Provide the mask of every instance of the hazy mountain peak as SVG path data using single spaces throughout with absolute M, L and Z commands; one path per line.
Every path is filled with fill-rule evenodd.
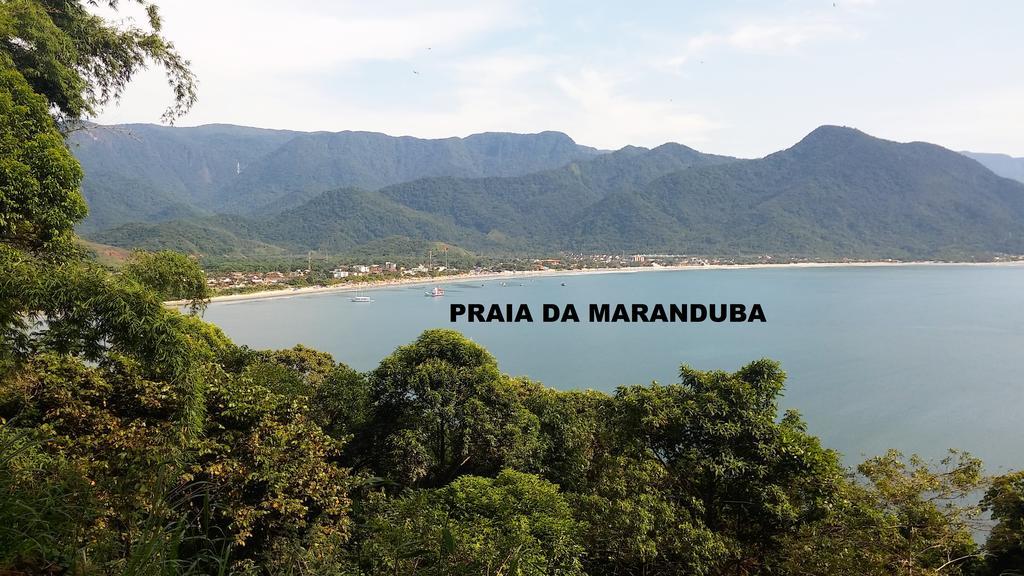
M 814 129 L 798 142 L 792 149 L 797 149 L 810 146 L 835 145 L 839 145 L 868 140 L 879 140 L 855 128 L 835 125 L 823 125 Z
M 1016 158 L 1006 154 L 986 153 L 981 153 L 965 151 L 960 153 L 978 162 L 996 174 L 1000 176 L 1024 182 L 1024 158 Z
M 485 131 L 487 132 L 474 133 L 465 137 L 465 139 L 482 138 L 510 138 L 515 139 L 538 138 L 563 141 L 574 144 L 577 144 L 570 136 L 560 131 L 544 131 L 533 133 L 522 133 L 499 131 Z
M 680 153 L 680 152 L 687 153 L 699 153 L 698 151 L 690 147 L 674 142 L 668 142 L 651 149 L 653 151 L 671 152 Z

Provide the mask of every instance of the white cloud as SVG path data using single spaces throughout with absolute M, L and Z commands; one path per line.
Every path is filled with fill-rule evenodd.
M 165 15 L 165 32 L 192 63 L 200 82 L 198 103 L 180 125 L 220 122 L 302 130 L 368 130 L 425 137 L 443 137 L 485 131 L 533 132 L 559 129 L 583 144 L 608 148 L 675 141 L 716 152 L 753 156 L 783 148 L 820 122 L 847 124 L 900 140 L 930 139 L 944 145 L 1024 154 L 1015 140 L 1022 130 L 1020 90 L 1004 93 L 1020 52 L 1012 15 L 990 16 L 952 2 L 849 0 L 789 0 L 768 10 L 743 2 L 696 6 L 686 2 L 644 11 L 609 5 L 585 12 L 535 0 L 332 1 L 328 0 L 158 0 Z M 160 69 L 144 71 L 131 83 L 119 107 L 111 107 L 97 119 L 105 123 L 156 121 L 171 98 Z M 918 20 L 923 10 L 930 16 L 926 26 Z M 954 29 L 958 42 L 946 42 Z M 978 19 L 963 27 L 964 18 Z
M 893 118 L 889 123 L 878 127 L 879 132 L 896 132 L 899 139 L 929 141 L 956 150 L 965 150 L 979 152 L 998 152 L 1024 157 L 1024 140 L 1020 137 L 1024 130 L 1024 83 L 993 91 L 985 91 L 970 93 L 960 97 L 935 100 L 919 107 L 902 118 Z
M 450 0 L 427 3 L 405 0 L 377 3 L 351 1 L 337 2 L 295 2 L 286 4 L 273 0 L 171 0 L 159 3 L 165 21 L 164 32 L 190 61 L 199 81 L 199 102 L 182 123 L 229 122 L 297 128 L 315 129 L 297 118 L 314 111 L 295 108 L 321 95 L 308 93 L 321 78 L 375 62 L 403 62 L 433 54 L 436 60 L 450 58 L 468 44 L 494 31 L 517 27 L 522 21 L 515 9 L 517 0 L 485 0 L 471 4 Z M 157 118 L 171 97 L 160 70 L 146 70 L 132 82 L 119 107 L 111 107 L 97 119 L 102 122 L 123 122 Z M 132 4 L 124 4 L 126 14 L 141 22 L 141 15 Z M 328 108 L 319 113 L 330 116 L 337 95 L 324 101 Z
M 219 0 L 203 3 L 203 18 L 191 21 L 180 20 L 184 25 L 168 31 L 191 54 L 216 54 L 217 60 L 231 62 L 237 72 L 297 72 L 323 70 L 363 61 L 406 59 L 428 49 L 445 50 L 459 45 L 497 27 L 509 25 L 513 15 L 505 3 L 483 2 L 460 6 L 404 2 L 378 5 L 387 8 L 367 15 L 349 3 L 341 3 L 319 11 L 297 4 L 284 11 L 279 2 L 239 2 Z M 171 6 L 167 11 L 170 20 L 179 14 Z
M 625 96 L 620 89 L 620 82 L 606 74 L 593 70 L 585 70 L 573 76 L 559 76 L 556 80 L 557 85 L 573 104 L 569 109 L 578 111 L 573 131 L 584 143 L 606 147 L 618 147 L 628 143 L 651 146 L 668 141 L 699 145 L 708 141 L 709 134 L 717 128 L 716 123 L 700 114 L 684 111 L 681 104 Z
M 791 50 L 810 42 L 828 38 L 844 38 L 855 37 L 857 33 L 830 17 L 816 16 L 779 21 L 748 22 L 736 26 L 725 32 L 707 32 L 691 37 L 686 43 L 681 52 L 667 62 L 670 66 L 678 67 L 688 63 L 706 52 L 716 49 L 729 49 L 750 54 L 773 53 L 786 50 Z

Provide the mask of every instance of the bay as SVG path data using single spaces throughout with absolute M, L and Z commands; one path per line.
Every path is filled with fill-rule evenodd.
M 424 297 L 424 286 L 399 286 L 365 291 L 375 302 L 354 304 L 344 292 L 210 304 L 204 318 L 222 327 L 236 342 L 258 348 L 285 348 L 300 343 L 325 351 L 358 370 L 369 371 L 398 346 L 412 342 L 425 328 L 455 328 L 490 350 L 506 373 L 531 377 L 559 390 L 588 388 L 611 392 L 619 385 L 675 382 L 682 362 L 699 369 L 733 370 L 762 356 L 779 360 L 789 376 L 780 408 L 798 410 L 825 445 L 840 450 L 850 465 L 892 447 L 938 459 L 947 448 L 963 448 L 984 459 L 989 472 L 1024 468 L 1024 430 L 1021 425 L 1024 402 L 1024 267 L 992 265 L 908 266 L 728 269 L 531 277 L 443 283 L 445 298 Z M 760 303 L 768 320 L 764 323 L 672 323 L 616 324 L 587 322 L 586 308 L 589 304 Z M 529 304 L 535 323 L 450 323 L 450 304 Z M 540 323 L 540 309 L 545 304 L 574 304 L 581 314 L 581 323 Z

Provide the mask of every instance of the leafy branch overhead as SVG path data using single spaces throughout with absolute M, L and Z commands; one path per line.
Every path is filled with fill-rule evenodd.
M 95 114 L 104 106 L 119 99 L 132 76 L 151 62 L 164 68 L 174 98 L 162 117 L 168 123 L 184 114 L 196 102 L 196 80 L 188 62 L 176 50 L 173 44 L 160 34 L 162 23 L 157 6 L 144 0 L 136 0 L 146 14 L 146 27 L 114 23 L 92 12 L 90 6 L 104 5 L 116 11 L 120 3 L 116 0 L 83 2 L 56 0 L 7 0 L 0 9 L 0 48 L 6 60 L 20 71 L 33 90 L 48 100 L 61 126 L 73 126 L 79 121 Z

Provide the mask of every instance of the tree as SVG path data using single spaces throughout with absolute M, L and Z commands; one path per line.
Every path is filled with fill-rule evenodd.
M 598 548 L 588 559 L 588 571 L 593 574 L 645 573 L 670 574 L 682 569 L 693 574 L 749 574 L 771 569 L 783 535 L 821 517 L 833 502 L 842 474 L 836 453 L 822 448 L 816 438 L 807 434 L 800 418 L 791 412 L 778 419 L 777 399 L 786 376 L 775 362 L 760 359 L 734 373 L 698 371 L 683 365 L 679 385 L 618 388 L 606 418 L 615 443 L 603 454 L 597 454 L 591 475 L 597 479 L 593 490 L 581 496 L 580 504 L 593 533 L 586 539 Z
M 984 486 L 980 460 L 954 450 L 939 462 L 932 464 L 917 456 L 907 457 L 892 449 L 884 455 L 870 459 L 858 466 L 857 475 L 842 485 L 839 498 L 821 521 L 805 525 L 787 536 L 780 562 L 788 574 L 860 575 L 865 574 L 973 575 L 982 554 L 971 534 L 978 529 L 979 506 L 971 503 L 972 496 Z
M 375 507 L 367 521 L 365 539 L 359 543 L 355 560 L 368 574 L 497 576 L 511 573 L 526 576 L 556 575 L 567 576 L 582 575 L 580 557 L 583 551 L 579 538 L 580 531 L 569 507 L 556 486 L 533 475 L 506 470 L 493 479 L 465 475 L 444 488 L 413 491 L 394 500 L 385 500 Z
M 90 516 L 94 505 L 87 481 L 77 473 L 64 456 L 47 452 L 43 448 L 45 438 L 40 430 L 26 427 L 0 426 L 0 568 L 27 571 L 55 560 L 69 565 L 75 552 L 74 539 L 85 517 Z M 11 400 L 0 391 L 0 404 Z
M 989 574 L 1001 576 L 1019 575 L 1024 574 L 1024 472 L 1015 472 L 996 477 L 987 491 L 981 503 L 983 509 L 991 513 L 992 520 L 997 521 L 988 538 L 985 547 L 988 557 L 986 567 Z
M 157 6 L 145 0 L 135 0 L 145 11 L 149 29 L 115 24 L 89 12 L 86 5 L 102 3 L 113 9 L 120 7 L 118 0 L 83 2 L 76 0 L 9 0 L 0 5 L 0 53 L 24 78 L 33 90 L 54 107 L 58 121 L 70 127 L 82 118 L 94 114 L 103 106 L 119 98 L 131 78 L 150 61 L 165 68 L 174 99 L 164 114 L 165 121 L 172 121 L 187 111 L 196 100 L 196 83 L 188 63 L 160 33 L 162 22 Z
M 50 350 L 94 360 L 109 349 L 146 361 L 155 374 L 177 383 L 184 398 L 191 398 L 182 414 L 184 429 L 194 432 L 202 413 L 202 369 L 204 351 L 189 336 L 190 326 L 163 309 L 150 291 L 112 278 L 73 250 L 73 224 L 86 214 L 79 188 L 82 171 L 67 149 L 50 111 L 63 121 L 75 121 L 117 96 L 136 70 L 151 58 L 166 66 L 175 95 L 171 117 L 186 110 L 194 99 L 194 83 L 186 63 L 158 33 L 160 21 L 156 7 L 143 1 L 153 31 L 147 33 L 135 28 L 121 29 L 88 12 L 82 2 L 50 0 L 13 0 L 0 4 L 0 154 L 0 329 L 5 345 L 0 352 L 0 371 L 12 370 L 29 354 Z
M 311 417 L 327 434 L 336 439 L 347 439 L 353 434 L 360 430 L 369 413 L 369 385 L 365 376 L 345 365 L 336 363 L 330 354 L 317 351 L 300 344 L 291 349 L 268 351 L 246 351 L 243 369 L 239 368 L 248 379 L 274 392 L 309 404 Z
M 194 260 L 183 254 L 168 251 L 154 252 L 136 251 L 122 269 L 123 274 L 153 291 L 162 300 L 188 300 L 190 310 L 194 313 L 204 309 L 209 300 L 210 294 L 205 274 Z
M 361 452 L 353 458 L 364 461 L 379 474 L 407 485 L 441 486 L 462 474 L 493 474 L 505 467 L 527 468 L 537 450 L 537 419 L 522 404 L 512 383 L 498 372 L 496 361 L 486 350 L 452 330 L 427 330 L 411 345 L 401 347 L 382 361 L 370 377 L 371 418 L 354 447 Z
M 0 52 L 0 242 L 18 249 L 64 255 L 72 249 L 73 224 L 86 215 L 86 206 L 79 189 L 82 171 L 66 146 L 53 120 L 48 113 L 48 103 L 45 98 L 33 92 L 30 86 L 4 55 Z
M 203 442 L 188 470 L 189 478 L 209 487 L 210 497 L 215 506 L 212 520 L 221 532 L 230 536 L 233 544 L 231 559 L 236 570 L 249 573 L 290 573 L 303 566 L 310 573 L 331 573 L 333 564 L 340 556 L 351 531 L 349 490 L 358 481 L 337 461 L 344 443 L 328 436 L 314 419 L 312 406 L 306 397 L 273 390 L 251 379 L 247 370 L 217 380 L 208 393 L 208 418 Z
M 135 26 L 121 27 L 89 12 L 85 3 L 76 0 L 10 0 L 0 3 L 0 242 L 21 249 L 62 255 L 71 249 L 72 226 L 87 213 L 79 188 L 82 171 L 64 144 L 59 127 L 69 128 L 119 96 L 133 75 L 150 61 L 164 66 L 175 99 L 164 115 L 169 122 L 187 111 L 195 101 L 195 80 L 186 62 L 160 33 L 161 21 L 157 6 L 144 0 L 137 0 L 147 15 L 149 31 Z M 106 5 L 116 10 L 117 0 L 107 0 Z
M 607 417 L 611 410 L 612 399 L 606 394 L 593 391 L 559 391 L 523 379 L 514 381 L 524 404 L 539 420 L 540 453 L 535 466 L 545 478 L 559 485 L 564 491 L 584 493 L 592 489 L 591 483 L 595 478 L 594 470 L 595 462 L 607 452 L 614 443 L 614 434 L 608 425 Z
M 159 528 L 165 520 L 189 535 L 184 539 L 157 532 L 156 537 L 175 549 L 178 559 L 189 563 L 211 552 L 240 570 L 253 565 L 269 571 L 301 565 L 324 565 L 340 554 L 349 532 L 348 491 L 353 482 L 347 470 L 335 462 L 342 444 L 326 435 L 311 417 L 308 404 L 254 383 L 244 374 L 229 374 L 212 366 L 217 375 L 204 396 L 206 405 L 202 436 L 182 449 L 177 432 L 177 415 L 185 402 L 169 381 L 149 378 L 144 366 L 128 357 L 108 353 L 95 368 L 70 357 L 45 352 L 34 356 L 15 378 L 0 379 L 0 421 L 13 421 L 47 439 L 37 450 L 48 457 L 38 456 L 36 465 L 52 471 L 55 480 L 49 490 L 29 489 L 31 480 L 41 480 L 27 463 L 16 466 L 20 499 L 29 505 L 28 511 L 6 506 L 0 494 L 0 520 L 40 517 L 55 536 L 67 535 L 43 548 L 22 546 L 18 560 L 54 561 L 89 573 L 81 557 L 97 569 L 130 556 L 155 518 Z M 74 523 L 69 529 L 51 518 L 68 523 L 58 511 L 75 504 Z M 36 540 L 18 537 L 16 543 Z M 2 432 L 0 442 L 11 435 Z M 79 487 L 75 493 L 64 486 Z

